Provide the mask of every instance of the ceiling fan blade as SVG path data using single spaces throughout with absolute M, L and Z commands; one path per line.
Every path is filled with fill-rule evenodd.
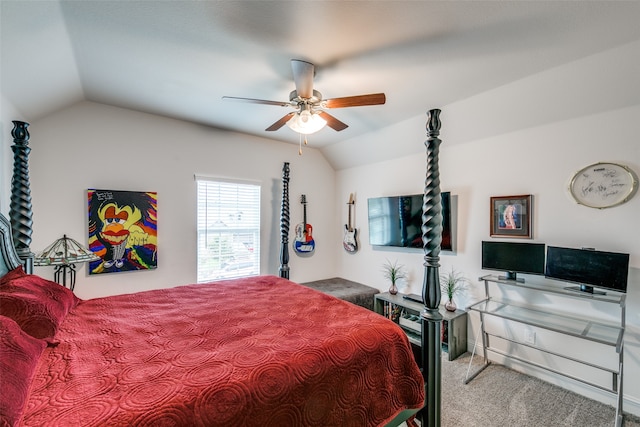
M 237 101 L 250 103 L 270 105 L 283 106 L 291 106 L 291 102 L 275 101 L 249 98 L 237 97 L 227 96 L 223 96 L 222 99 L 225 100 Z
M 285 124 L 287 123 L 287 121 L 297 112 L 290 112 L 281 118 L 265 130 L 268 131 L 275 131 L 279 129 Z
M 338 98 L 328 99 L 324 101 L 324 106 L 327 108 L 340 108 L 361 106 L 374 105 L 378 105 L 385 104 L 386 100 L 386 97 L 384 93 L 376 93 L 374 94 L 370 94 L 355 96 L 344 97 Z
M 323 111 L 320 111 L 316 114 L 319 114 L 323 119 L 327 121 L 327 125 L 333 129 L 337 131 L 341 131 L 347 128 L 349 126 L 348 125 L 342 122 L 333 116 Z
M 306 61 L 292 59 L 291 62 L 294 80 L 297 93 L 300 98 L 311 98 L 313 94 L 314 65 Z

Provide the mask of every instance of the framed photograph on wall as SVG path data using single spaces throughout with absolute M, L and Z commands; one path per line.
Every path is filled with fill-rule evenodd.
M 532 208 L 532 195 L 517 195 L 515 196 L 498 196 L 490 198 L 490 236 L 495 237 L 532 238 L 531 224 Z

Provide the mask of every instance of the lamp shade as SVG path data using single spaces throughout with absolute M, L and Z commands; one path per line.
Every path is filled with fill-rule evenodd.
M 287 123 L 287 126 L 296 132 L 303 134 L 311 134 L 317 132 L 323 128 L 327 123 L 318 113 L 312 113 L 308 110 L 304 110 L 292 116 Z
M 60 265 L 68 265 L 87 262 L 96 261 L 101 258 L 83 246 L 75 240 L 64 235 L 63 237 L 58 239 L 36 256 L 33 264 L 37 266 Z

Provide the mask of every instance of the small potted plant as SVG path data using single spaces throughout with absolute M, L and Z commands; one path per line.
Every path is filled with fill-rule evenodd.
M 393 295 L 397 294 L 398 292 L 397 282 L 402 279 L 406 278 L 407 274 L 405 270 L 404 265 L 398 264 L 397 260 L 392 263 L 388 260 L 383 267 L 384 276 L 391 282 L 391 286 L 389 289 L 389 293 Z
M 452 267 L 450 272 L 440 275 L 441 287 L 442 292 L 447 295 L 447 301 L 444 306 L 447 311 L 455 311 L 457 308 L 453 300 L 455 295 L 465 290 L 468 283 L 468 279 L 464 277 L 461 273 L 457 271 Z

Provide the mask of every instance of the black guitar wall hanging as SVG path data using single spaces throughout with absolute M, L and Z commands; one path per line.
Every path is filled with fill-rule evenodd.
M 309 254 L 313 252 L 315 248 L 315 244 L 312 233 L 313 229 L 311 224 L 307 223 L 307 218 L 306 207 L 307 203 L 306 199 L 306 195 L 302 194 L 301 197 L 301 203 L 303 206 L 303 222 L 296 226 L 296 234 L 294 244 L 294 250 L 298 253 L 305 254 Z
M 348 222 L 345 226 L 345 232 L 343 240 L 343 246 L 346 251 L 350 253 L 354 253 L 358 251 L 357 236 L 357 229 L 352 226 L 352 210 L 354 206 L 354 200 L 353 195 L 351 192 L 348 203 Z

